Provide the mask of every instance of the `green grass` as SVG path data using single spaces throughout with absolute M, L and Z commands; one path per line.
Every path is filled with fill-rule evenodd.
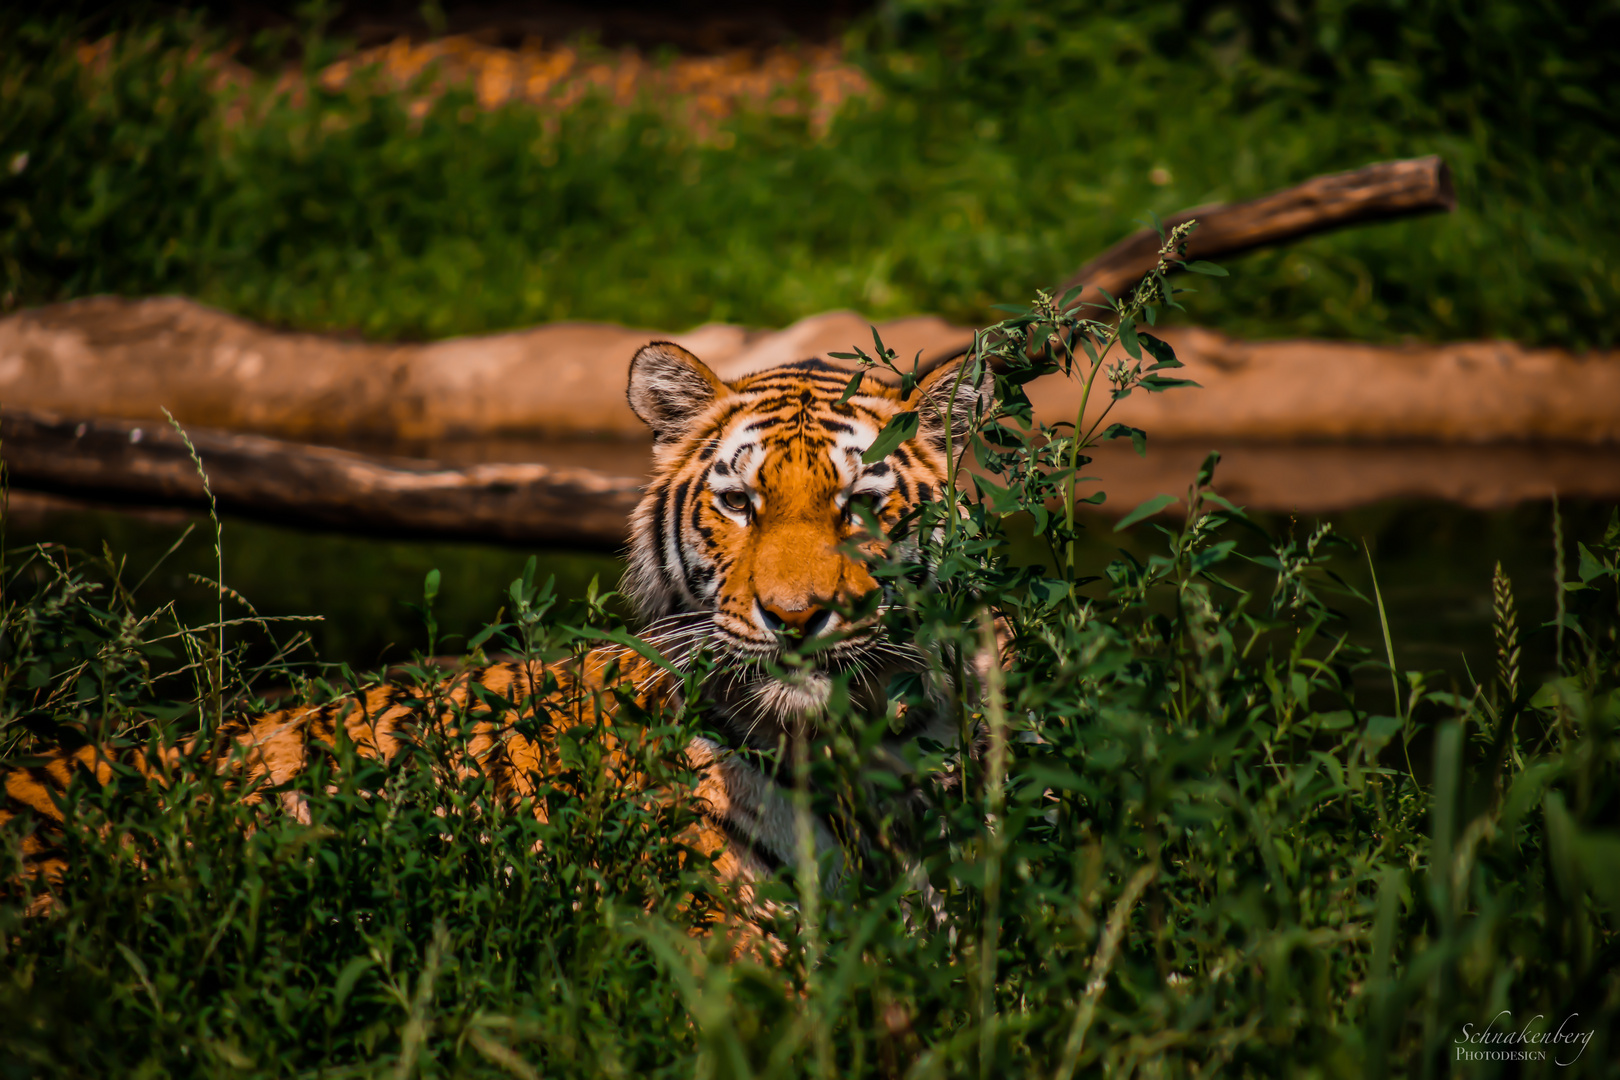
M 1270 5 L 1020 3 L 885 5 L 852 35 L 852 53 L 872 74 L 881 96 L 849 107 L 822 139 L 801 120 L 752 113 L 735 119 L 724 142 L 700 142 L 651 103 L 623 111 L 595 101 L 548 120 L 521 106 L 481 113 L 466 95 L 449 94 L 418 124 L 393 94 L 309 89 L 303 105 L 254 92 L 245 121 L 228 124 L 194 46 L 218 40 L 192 23 L 138 23 L 121 32 L 105 70 L 90 75 L 74 60 L 72 23 L 5 21 L 0 63 L 0 166 L 0 198 L 0 270 L 11 307 L 94 293 L 181 292 L 272 324 L 421 339 L 581 318 L 677 329 L 711 319 L 770 326 L 839 306 L 882 317 L 928 311 L 977 322 L 996 299 L 1052 283 L 1131 230 L 1144 214 L 1248 196 L 1372 160 L 1440 152 L 1456 172 L 1461 208 L 1449 217 L 1364 228 L 1253 256 L 1189 303 L 1194 320 L 1264 338 L 1300 334 L 1379 340 L 1497 336 L 1580 347 L 1610 345 L 1620 289 L 1620 155 L 1612 124 L 1620 15 L 1615 5 L 1488 4 L 1473 14 L 1442 0 Z

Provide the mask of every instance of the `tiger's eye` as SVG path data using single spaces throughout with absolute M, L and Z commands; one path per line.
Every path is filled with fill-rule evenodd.
M 863 513 L 875 516 L 879 513 L 878 499 L 872 494 L 868 493 L 860 493 L 850 496 L 844 508 L 844 515 L 846 520 L 852 522 L 860 521 Z
M 751 507 L 751 501 L 745 492 L 737 491 L 726 491 L 721 496 L 721 500 L 724 506 L 735 512 L 747 512 Z

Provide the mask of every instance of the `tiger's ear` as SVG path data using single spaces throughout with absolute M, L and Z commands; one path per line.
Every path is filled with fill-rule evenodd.
M 691 352 L 671 342 L 655 341 L 638 350 L 631 362 L 627 392 L 628 402 L 635 414 L 652 429 L 657 440 L 666 441 L 681 437 L 693 419 L 729 390 L 718 376 Z
M 957 449 L 961 449 L 977 417 L 990 408 L 994 393 L 994 378 L 985 361 L 972 355 L 964 355 L 949 360 L 923 378 L 915 391 L 921 437 L 943 452 L 947 445 L 947 415 L 949 419 L 949 441 Z

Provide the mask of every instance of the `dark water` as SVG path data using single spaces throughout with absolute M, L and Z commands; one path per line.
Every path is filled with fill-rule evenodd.
M 1483 511 L 1437 501 L 1389 501 L 1329 514 L 1255 513 L 1254 520 L 1274 536 L 1293 534 L 1303 540 L 1320 521 L 1331 524 L 1335 533 L 1356 542 L 1358 550 L 1338 553 L 1329 567 L 1367 600 L 1344 597 L 1333 599 L 1353 642 L 1373 648 L 1379 658 L 1384 655 L 1383 637 L 1373 597 L 1373 569 L 1388 619 L 1398 667 L 1435 673 L 1431 687 L 1472 689 L 1472 676 L 1486 681 L 1494 670 L 1491 583 L 1497 561 L 1512 583 L 1524 653 L 1521 667 L 1528 679 L 1548 675 L 1555 669 L 1553 633 L 1539 629 L 1555 616 L 1554 506 L 1550 499 Z M 1600 538 L 1617 505 L 1609 501 L 1560 501 L 1558 508 L 1564 541 L 1566 578 L 1575 578 L 1578 541 Z M 1108 518 L 1091 519 L 1087 554 L 1093 566 L 1103 566 L 1125 548 L 1140 556 L 1164 548 L 1156 533 L 1139 525 L 1122 538 Z M 1219 573 L 1242 587 L 1266 594 L 1276 579 L 1272 572 L 1234 558 Z M 1265 549 L 1259 538 L 1245 538 L 1240 549 L 1256 555 Z M 1367 688 L 1382 696 L 1388 677 L 1380 674 Z
M 309 625 L 319 656 L 369 667 L 405 659 L 428 644 L 420 616 L 409 605 L 421 602 L 424 575 L 436 567 L 443 577 L 435 607 L 446 652 L 497 616 L 508 586 L 533 554 L 541 577 L 555 576 L 559 593 L 578 598 L 595 578 L 603 590 L 615 588 L 623 563 L 612 555 L 463 543 L 377 540 L 283 528 L 227 518 L 224 533 L 225 581 L 266 615 L 322 615 L 324 621 Z M 1525 502 L 1506 509 L 1480 510 L 1434 501 L 1389 501 L 1312 518 L 1260 513 L 1258 520 L 1273 533 L 1307 533 L 1319 519 L 1372 550 L 1400 667 L 1436 670 L 1466 686 L 1467 663 L 1483 679 L 1492 664 L 1490 581 L 1497 559 L 1513 581 L 1523 629 L 1535 628 L 1551 618 L 1554 607 L 1552 502 Z M 4 527 L 7 548 L 46 542 L 97 554 L 106 549 L 125 562 L 124 581 L 137 581 L 157 566 L 137 597 L 150 607 L 174 600 L 183 616 L 200 624 L 214 618 L 215 592 L 188 575 L 214 576 L 213 536 L 208 518 L 173 512 L 137 513 L 76 507 L 16 493 Z M 1107 517 L 1092 517 L 1083 559 L 1087 573 L 1097 573 L 1124 548 L 1143 554 L 1157 548 L 1157 533 L 1145 526 L 1117 535 Z M 1600 536 L 1615 502 L 1573 501 L 1561 504 L 1567 568 L 1573 577 L 1576 541 Z M 1383 648 L 1375 609 L 1347 600 L 1343 608 L 1355 640 Z M 1364 554 L 1344 554 L 1336 567 L 1345 580 L 1371 597 L 1371 582 Z M 1551 666 L 1551 636 L 1531 633 L 1525 645 L 1528 674 Z M 1227 570 L 1247 588 L 1268 588 L 1264 572 L 1235 562 Z M 190 525 L 195 529 L 172 555 L 162 557 Z M 1034 557 L 1034 546 L 1020 544 L 1026 557 Z
M 224 580 L 265 616 L 321 615 L 322 622 L 304 624 L 320 657 L 367 667 L 403 661 L 428 645 L 423 619 L 410 605 L 421 604 L 426 573 L 438 568 L 442 582 L 433 608 L 440 627 L 441 652 L 453 652 L 458 644 L 496 618 L 509 584 L 520 575 L 529 556 L 537 556 L 537 582 L 554 575 L 559 593 L 582 598 L 594 578 L 604 591 L 616 587 L 623 563 L 613 556 L 592 552 L 529 550 L 470 543 L 383 540 L 279 527 L 228 517 L 223 523 Z M 191 574 L 212 580 L 217 572 L 210 519 L 181 512 L 129 512 L 71 507 L 13 493 L 4 539 L 8 549 L 36 543 L 53 543 L 97 555 L 105 548 L 125 562 L 124 582 L 133 582 L 152 574 L 136 596 L 144 608 L 174 601 L 181 616 L 195 625 L 214 621 L 218 596 L 212 586 L 193 581 Z M 192 532 L 172 555 L 164 554 L 190 527 Z

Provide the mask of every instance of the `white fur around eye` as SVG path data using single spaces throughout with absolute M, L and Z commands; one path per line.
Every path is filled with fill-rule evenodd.
M 757 508 L 758 499 L 743 488 L 737 487 L 728 487 L 713 490 L 714 505 L 725 516 L 741 525 L 749 525 Z

